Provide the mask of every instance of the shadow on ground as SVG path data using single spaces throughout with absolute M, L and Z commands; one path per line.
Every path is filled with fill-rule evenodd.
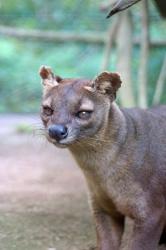
M 16 116 L 10 115 L 0 116 L 1 131 L 0 136 L 1 143 L 0 150 L 0 243 L 0 249 L 7 250 L 74 250 L 82 250 L 87 249 L 95 243 L 94 230 L 87 200 L 86 189 L 83 177 L 80 171 L 67 150 L 57 149 L 48 143 L 39 132 L 40 122 L 36 116 L 24 116 L 20 115 Z M 27 123 L 31 126 L 35 132 L 26 134 L 24 133 L 20 134 L 16 132 L 18 125 Z

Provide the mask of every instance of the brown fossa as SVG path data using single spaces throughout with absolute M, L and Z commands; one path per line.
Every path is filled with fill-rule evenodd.
M 117 73 L 103 72 L 92 80 L 64 78 L 54 75 L 50 67 L 42 66 L 40 70 L 43 86 L 43 95 L 41 112 L 41 116 L 45 129 L 46 136 L 49 141 L 57 146 L 62 148 L 67 147 L 75 158 L 85 177 L 89 190 L 92 210 L 95 218 L 97 237 L 97 250 L 156 250 L 159 244 L 166 244 L 166 186 L 166 106 L 162 106 L 149 109 L 140 109 L 136 108 L 126 109 L 119 108 L 115 101 L 117 91 L 121 85 L 121 81 L 120 77 Z

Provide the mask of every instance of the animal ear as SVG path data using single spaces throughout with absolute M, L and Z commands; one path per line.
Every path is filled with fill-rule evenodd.
M 108 72 L 104 71 L 106 72 L 103 72 L 94 79 L 92 84 L 95 89 L 100 92 L 100 93 L 109 95 L 115 99 L 116 97 L 116 93 L 117 91 L 120 87 L 122 82 L 120 78 L 119 74 L 116 73 L 112 73 Z
M 45 87 L 51 87 L 58 86 L 60 81 L 62 80 L 62 78 L 58 76 L 55 76 L 52 71 L 50 67 L 46 66 L 41 66 L 39 70 L 39 73 L 42 79 L 42 82 Z

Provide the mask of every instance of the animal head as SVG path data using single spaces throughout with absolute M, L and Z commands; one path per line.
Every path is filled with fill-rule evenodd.
M 62 147 L 70 146 L 79 142 L 82 140 L 86 140 L 90 137 L 94 136 L 102 131 L 105 123 L 108 118 L 110 108 L 116 96 L 117 91 L 121 85 L 121 81 L 119 76 L 117 73 L 103 72 L 92 80 L 80 79 L 64 78 L 54 75 L 50 67 L 42 66 L 39 73 L 42 79 L 43 87 L 43 95 L 41 111 L 41 118 L 45 127 L 48 140 L 57 146 Z

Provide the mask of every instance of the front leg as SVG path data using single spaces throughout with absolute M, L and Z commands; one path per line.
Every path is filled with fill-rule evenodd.
M 100 207 L 93 203 L 93 212 L 95 220 L 96 225 L 97 241 L 97 250 L 119 250 L 120 245 L 121 241 L 122 233 L 123 233 L 124 221 L 123 217 L 118 217 L 112 216 L 106 212 L 101 209 Z
M 160 239 L 164 225 L 164 221 L 162 217 L 163 217 L 162 210 L 158 209 L 148 214 L 147 216 L 148 217 L 143 220 L 136 218 L 135 219 L 127 218 L 127 224 L 125 221 L 125 231 L 124 233 L 120 250 L 157 250 Z

